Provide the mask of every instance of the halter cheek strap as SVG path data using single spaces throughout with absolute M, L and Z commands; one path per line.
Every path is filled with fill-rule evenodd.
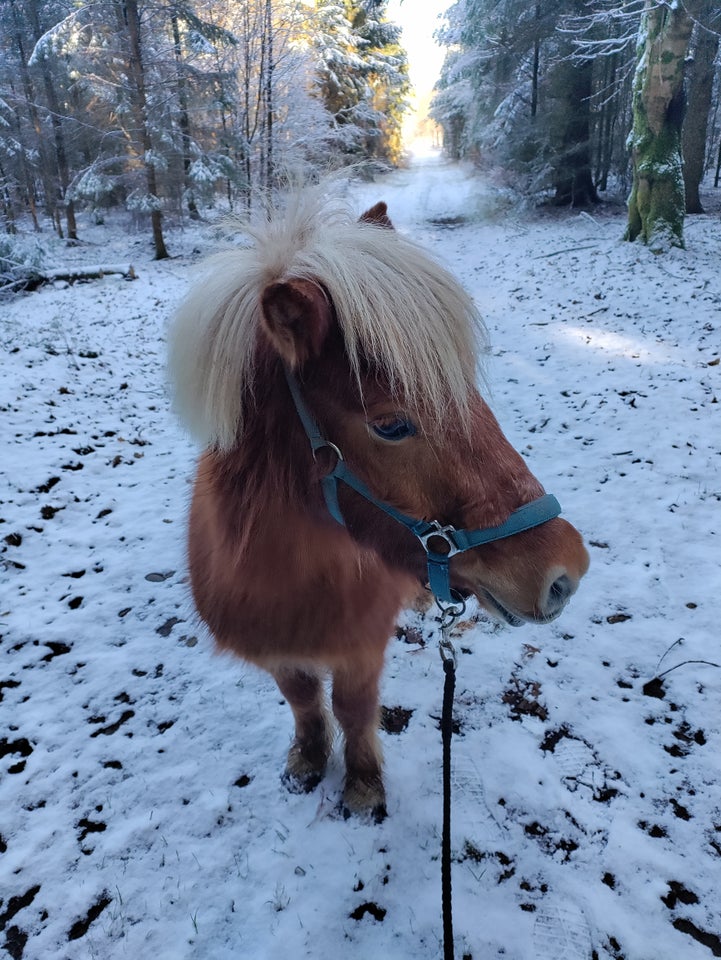
M 400 523 L 418 538 L 426 553 L 429 585 L 436 598 L 445 603 L 455 602 L 450 587 L 449 560 L 455 555 L 481 545 L 504 539 L 542 524 L 558 516 L 562 510 L 555 496 L 547 494 L 515 510 L 503 524 L 474 530 L 457 529 L 451 525 L 442 525 L 437 521 L 426 521 L 411 517 L 374 496 L 365 484 L 348 467 L 339 448 L 325 438 L 305 402 L 295 375 L 286 367 L 285 374 L 296 410 L 309 439 L 314 458 L 318 449 L 329 448 L 337 455 L 334 469 L 322 478 L 321 483 L 327 509 L 333 519 L 345 527 L 345 523 L 338 501 L 338 482 L 342 482 L 393 519 Z

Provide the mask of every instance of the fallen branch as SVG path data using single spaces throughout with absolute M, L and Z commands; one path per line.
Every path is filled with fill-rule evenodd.
M 597 243 L 588 245 L 580 246 L 558 250 L 550 253 L 546 253 L 532 257 L 531 260 L 542 259 L 546 259 L 568 253 L 574 253 L 581 250 L 593 249 L 598 247 Z
M 45 283 L 50 283 L 58 281 L 64 281 L 71 283 L 100 279 L 106 276 L 119 275 L 128 280 L 138 279 L 132 264 L 127 265 L 103 265 L 72 268 L 62 268 L 44 271 L 33 276 L 30 281 L 36 285 L 25 289 L 33 289 Z
M 40 271 L 34 270 L 24 275 L 8 279 L 7 283 L 0 285 L 0 291 L 18 290 L 33 291 L 46 284 L 56 282 L 66 282 L 70 284 L 100 279 L 109 276 L 118 275 L 127 280 L 137 280 L 137 275 L 132 264 L 125 265 L 101 265 L 85 266 L 74 268 L 62 268 Z

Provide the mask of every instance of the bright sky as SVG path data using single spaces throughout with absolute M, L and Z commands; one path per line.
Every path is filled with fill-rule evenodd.
M 437 17 L 451 6 L 453 0 L 390 0 L 387 10 L 388 19 L 403 27 L 402 43 L 408 53 L 410 77 L 419 100 L 430 92 L 439 74 L 445 52 L 433 41 L 433 34 L 439 25 Z

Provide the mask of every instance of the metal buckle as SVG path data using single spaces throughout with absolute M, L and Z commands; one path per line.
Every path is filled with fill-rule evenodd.
M 451 535 L 456 532 L 456 528 L 451 525 L 442 526 L 438 521 L 431 521 L 429 522 L 433 529 L 425 534 L 416 534 L 427 553 L 443 557 L 445 559 L 450 558 L 463 551 L 454 543 Z M 446 553 L 442 553 L 432 549 L 429 545 L 429 541 L 435 538 L 441 540 L 447 545 L 448 549 Z

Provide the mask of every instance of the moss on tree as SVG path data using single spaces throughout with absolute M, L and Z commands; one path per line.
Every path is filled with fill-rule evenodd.
M 671 246 L 684 247 L 683 226 L 685 210 L 681 132 L 684 109 L 683 80 L 683 66 L 692 29 L 692 21 L 686 10 L 659 7 L 653 0 L 647 0 L 642 27 L 643 42 L 640 46 L 640 55 L 634 83 L 633 107 L 634 123 L 629 142 L 632 151 L 633 169 L 633 185 L 628 205 L 628 225 L 625 237 L 629 240 L 640 239 L 658 253 Z

